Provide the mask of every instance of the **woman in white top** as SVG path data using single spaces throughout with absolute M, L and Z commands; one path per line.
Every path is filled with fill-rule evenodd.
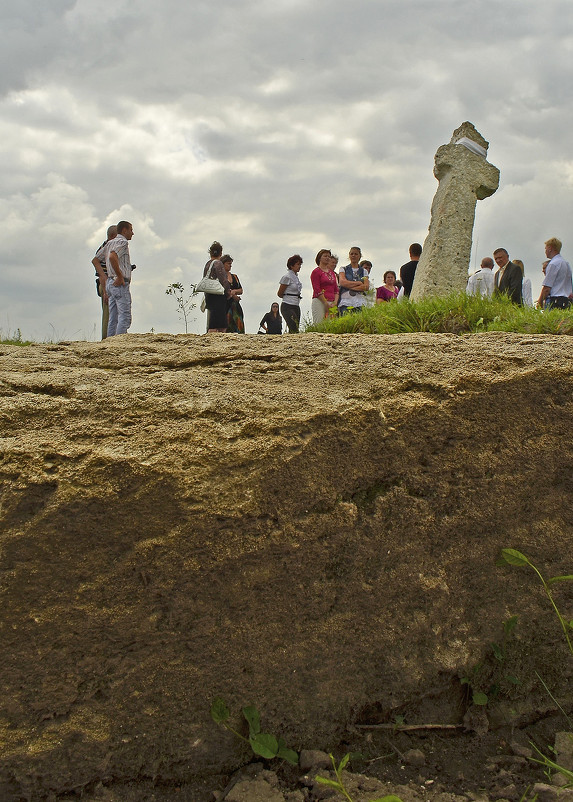
M 302 288 L 302 283 L 298 277 L 298 273 L 302 266 L 303 261 L 300 255 L 296 254 L 287 259 L 287 273 L 280 279 L 280 283 L 277 294 L 282 300 L 281 307 L 281 314 L 287 325 L 289 333 L 298 333 L 301 314 L 300 307 L 300 303 Z

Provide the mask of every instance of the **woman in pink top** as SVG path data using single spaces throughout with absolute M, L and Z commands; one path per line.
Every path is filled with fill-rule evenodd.
M 332 255 L 330 249 L 321 249 L 318 253 L 315 259 L 317 266 L 312 272 L 310 277 L 313 290 L 313 296 L 311 304 L 311 308 L 313 319 L 313 323 L 318 323 L 326 317 L 333 306 L 336 310 L 338 299 L 338 282 L 336 274 L 332 268 Z
M 396 273 L 393 271 L 386 271 L 383 276 L 384 284 L 380 287 L 377 288 L 376 295 L 376 304 L 389 301 L 397 298 L 399 290 L 395 285 L 396 277 Z

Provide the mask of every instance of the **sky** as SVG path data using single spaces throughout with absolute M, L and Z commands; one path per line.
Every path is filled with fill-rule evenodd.
M 331 248 L 345 265 L 350 247 L 357 244 L 373 263 L 372 282 L 379 287 L 383 272 L 407 262 L 410 242 L 425 242 L 437 182 L 432 173 L 435 152 L 466 119 L 490 142 L 488 160 L 501 170 L 499 191 L 477 204 L 471 269 L 500 245 L 523 261 L 536 298 L 540 291 L 544 241 L 555 235 L 563 241 L 563 256 L 573 261 L 573 5 L 570 0 L 355 0 L 141 0 L 1 0 L 0 15 L 3 39 L 0 61 L 0 336 L 20 330 L 23 338 L 39 340 L 99 340 L 101 313 L 91 261 L 109 225 L 123 219 L 133 222 L 133 333 L 185 332 L 167 286 L 178 281 L 187 289 L 199 280 L 212 240 L 220 241 L 243 285 L 246 331 L 253 334 L 273 301 L 289 255 L 302 254 L 303 317 L 310 313 L 310 275 L 318 249 Z M 197 307 L 188 330 L 204 332 L 205 318 Z

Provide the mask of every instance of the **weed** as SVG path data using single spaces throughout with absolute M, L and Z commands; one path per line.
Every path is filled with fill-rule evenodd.
M 0 344 L 23 346 L 33 344 L 33 341 L 23 340 L 20 328 L 18 328 L 13 332 L 4 332 L 0 329 Z
M 211 707 L 211 716 L 216 723 L 221 725 L 245 742 L 249 743 L 254 754 L 267 759 L 278 757 L 283 759 L 292 765 L 298 765 L 298 755 L 294 750 L 287 748 L 285 741 L 280 737 L 276 738 L 274 735 L 261 732 L 259 712 L 255 706 L 248 706 L 241 709 L 249 727 L 249 734 L 247 738 L 230 726 L 228 722 L 230 712 L 222 698 L 216 698 Z
M 552 593 L 551 587 L 555 584 L 567 581 L 573 581 L 573 575 L 562 575 L 545 579 L 538 568 L 522 553 L 514 549 L 502 549 L 499 565 L 528 566 L 536 573 L 542 584 L 544 590 L 557 616 L 566 640 L 569 650 L 573 656 L 573 646 L 570 633 L 573 628 L 573 620 L 566 620 L 557 605 Z M 551 772 L 556 771 L 562 774 L 568 782 L 565 787 L 573 787 L 573 771 L 565 768 L 543 753 L 533 742 L 530 743 L 540 757 L 529 759 L 544 766 L 545 772 L 551 783 L 552 778 Z M 541 680 L 545 688 L 549 692 L 545 683 Z M 569 737 L 573 738 L 573 733 L 569 733 Z
M 571 640 L 570 633 L 573 628 L 573 620 L 567 621 L 560 611 L 552 595 L 551 586 L 557 583 L 568 581 L 573 581 L 573 575 L 566 575 L 553 577 L 547 580 L 543 576 L 537 567 L 524 555 L 520 552 L 514 549 L 503 549 L 501 553 L 501 558 L 499 564 L 508 564 L 514 566 L 528 566 L 536 573 L 540 580 L 560 623 L 569 649 L 573 656 L 573 644 Z
M 171 295 L 175 298 L 177 306 L 177 312 L 180 319 L 184 322 L 186 335 L 188 332 L 188 325 L 191 319 L 190 313 L 196 306 L 193 300 L 196 294 L 195 285 L 190 285 L 190 296 L 184 297 L 185 288 L 180 282 L 169 284 L 165 294 Z
M 532 746 L 540 757 L 538 758 L 529 758 L 534 762 L 538 763 L 545 767 L 545 772 L 551 784 L 552 778 L 551 771 L 556 771 L 563 775 L 567 781 L 567 782 L 564 788 L 569 788 L 573 787 L 573 771 L 565 768 L 542 753 L 535 744 L 531 743 Z M 573 733 L 569 735 L 573 738 Z
M 342 772 L 347 765 L 351 758 L 351 754 L 346 754 L 337 766 L 334 756 L 330 754 L 336 779 L 334 780 L 320 776 L 315 777 L 316 782 L 333 788 L 339 792 L 349 802 L 353 802 L 352 798 L 345 786 Z M 394 795 L 388 795 L 371 801 L 372 802 L 403 802 L 400 798 Z

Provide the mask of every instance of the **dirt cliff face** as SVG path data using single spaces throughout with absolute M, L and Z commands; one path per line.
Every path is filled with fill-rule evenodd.
M 101 778 L 156 777 L 166 781 L 234 768 L 246 755 L 239 743 L 214 725 L 209 716 L 210 700 L 221 695 L 234 711 L 251 702 L 260 708 L 264 728 L 284 735 L 291 747 L 329 748 L 361 714 L 389 716 L 402 705 L 424 698 L 424 713 L 458 722 L 463 714 L 459 681 L 480 659 L 510 613 L 521 616 L 515 631 L 517 671 L 521 684 L 511 709 L 537 705 L 535 667 L 554 691 L 570 698 L 571 666 L 557 626 L 532 574 L 494 566 L 500 547 L 524 550 L 549 575 L 571 572 L 573 460 L 573 352 L 566 338 L 496 334 L 461 337 L 446 335 L 362 336 L 122 336 L 103 343 L 70 343 L 22 348 L 0 346 L 1 435 L 0 630 L 2 635 L 0 799 L 39 798 L 48 793 L 76 789 Z M 573 607 L 571 588 L 558 590 L 565 609 Z

